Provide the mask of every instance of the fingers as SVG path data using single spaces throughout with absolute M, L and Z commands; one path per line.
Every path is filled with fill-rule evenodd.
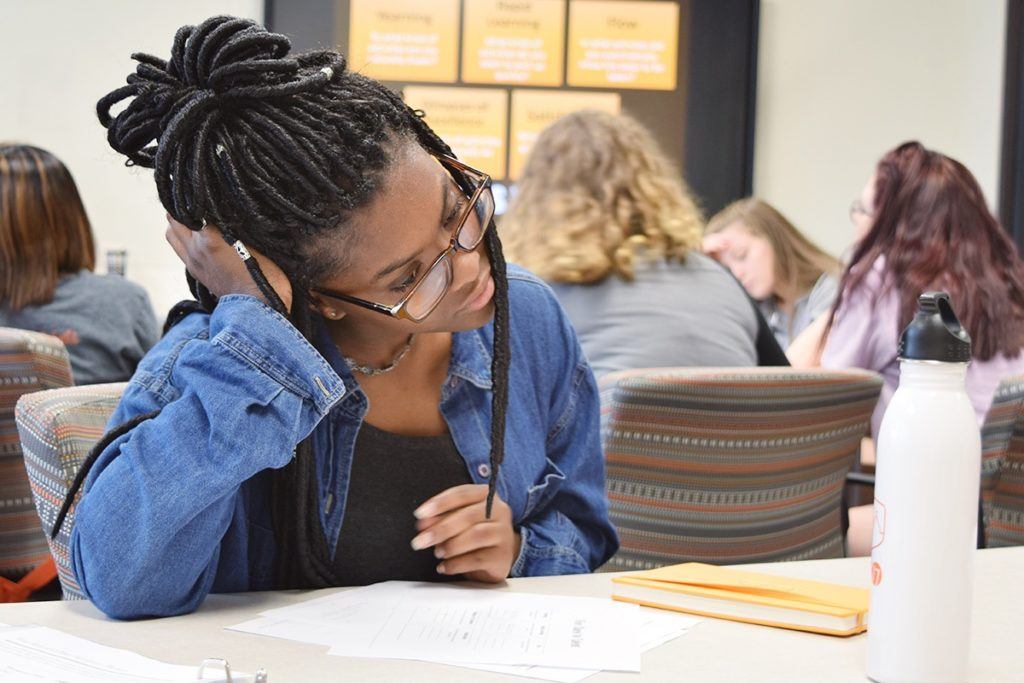
M 473 525 L 485 521 L 485 502 L 477 502 L 442 515 L 434 525 L 424 530 L 412 539 L 411 544 L 414 550 L 419 550 L 440 544 L 461 533 Z
M 165 238 L 182 262 L 188 265 L 188 250 L 184 241 L 185 237 L 180 234 L 178 230 L 175 229 L 173 225 L 169 223 L 165 233 Z
M 222 232 L 213 224 L 205 224 L 201 230 L 192 230 L 167 214 L 168 225 L 165 234 L 166 239 L 192 275 L 216 297 L 222 297 L 229 294 L 241 294 L 255 297 L 269 303 L 268 294 L 257 285 L 235 246 L 226 242 Z M 267 280 L 286 310 L 290 310 L 292 295 L 290 280 L 272 260 L 249 248 L 249 253 L 255 259 Z
M 201 230 L 193 230 L 166 214 L 168 224 L 165 233 L 165 238 L 175 252 L 189 270 L 198 277 L 205 269 L 206 262 L 220 251 L 226 251 L 228 248 L 216 226 L 208 224 Z
M 729 249 L 730 244 L 727 237 L 717 233 L 705 236 L 703 240 L 702 248 L 705 253 L 716 258 L 720 257 L 723 253 Z
M 428 500 L 416 510 L 418 535 L 412 539 L 412 547 L 417 550 L 433 547 L 435 556 L 441 560 L 437 567 L 438 573 L 448 575 L 462 574 L 471 580 L 486 581 L 501 581 L 506 577 L 517 553 L 519 535 L 513 530 L 511 508 L 499 497 L 495 498 L 494 514 L 489 520 L 486 516 L 487 485 L 466 485 L 449 489 Z
M 198 249 L 210 244 L 209 239 L 220 234 L 215 226 L 209 225 L 201 231 L 196 231 L 173 219 L 168 213 L 167 217 L 168 223 L 165 233 L 165 238 L 179 256 L 184 258 L 183 251 L 193 253 Z
M 491 581 L 499 581 L 505 578 L 506 572 L 501 571 L 502 560 L 500 549 L 493 547 L 488 547 L 445 560 L 437 568 L 438 573 L 448 575 L 467 574 L 469 578 L 476 580 Z
M 503 525 L 496 523 L 483 523 L 474 525 L 444 542 L 436 545 L 433 553 L 438 559 L 455 558 L 481 549 L 498 546 L 503 541 Z
M 211 238 L 217 237 L 222 241 L 223 239 L 218 228 L 212 224 L 207 224 L 200 230 L 194 230 L 176 220 L 167 214 L 168 225 L 165 234 L 169 242 L 171 239 L 171 235 L 175 236 L 185 243 L 195 240 L 203 244 L 220 244 L 216 239 L 211 242 Z
M 488 489 L 487 485 L 468 484 L 450 488 L 424 502 L 413 514 L 420 519 L 438 516 L 456 509 L 464 507 L 478 502 L 485 501 Z

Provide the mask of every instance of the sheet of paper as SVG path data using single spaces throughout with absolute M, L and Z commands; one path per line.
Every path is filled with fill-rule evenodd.
M 325 629 L 324 625 L 301 621 L 294 621 L 273 617 L 262 617 L 229 627 L 227 629 L 231 630 L 331 647 L 335 641 L 334 629 Z
M 368 647 L 351 641 L 336 641 L 328 654 L 344 656 L 413 659 L 459 663 L 522 664 L 577 668 L 587 667 L 620 671 L 640 671 L 639 610 L 637 606 L 604 599 L 518 593 L 477 588 L 389 582 L 390 588 L 381 589 L 386 602 L 396 593 L 402 598 L 396 603 L 388 602 L 391 608 L 383 627 L 371 639 Z
M 259 612 L 262 617 L 278 618 L 293 621 L 306 621 L 314 623 L 328 623 L 334 626 L 364 621 L 367 615 L 390 609 L 402 599 L 402 592 L 395 587 L 430 585 L 411 582 L 391 581 L 334 593 L 322 597 L 284 607 Z
M 701 622 L 698 618 L 662 612 L 644 608 L 641 612 L 642 623 L 640 629 L 641 651 L 645 652 L 685 634 L 695 625 Z M 600 672 L 595 669 L 576 669 L 523 665 L 513 666 L 466 664 L 451 663 L 455 666 L 562 683 L 577 683 L 592 675 Z
M 366 588 L 342 592 L 304 603 L 261 613 L 263 618 L 236 625 L 231 629 L 284 638 L 331 645 L 330 654 L 342 656 L 412 659 L 440 662 L 515 665 L 523 664 L 562 667 L 636 671 L 640 670 L 639 607 L 605 599 L 513 593 L 494 589 L 407 582 L 386 582 Z
M 168 664 L 151 659 L 126 650 L 108 647 L 46 627 L 29 626 L 0 629 L 0 679 L 7 683 L 34 683 L 58 681 L 62 683 L 132 683 L 155 682 L 165 683 L 196 680 L 197 667 Z
M 323 624 L 313 622 L 293 621 L 277 616 L 263 617 L 230 627 L 234 630 L 330 646 L 335 639 L 336 632 L 332 629 L 325 629 Z M 641 651 L 645 652 L 684 634 L 701 620 L 695 617 L 642 607 L 640 611 L 641 622 L 639 636 L 641 643 Z M 598 672 L 597 669 L 564 668 L 528 665 L 503 665 L 432 661 L 461 667 L 564 683 L 576 683 Z M 303 603 L 302 607 L 306 616 L 327 614 L 345 610 L 345 603 L 341 597 L 358 591 L 352 591 Z M 265 614 L 282 614 L 281 609 L 266 611 Z M 353 609 L 364 600 L 350 603 Z M 363 619 L 373 616 L 368 614 L 356 618 Z M 350 612 L 346 615 L 351 620 L 354 614 Z
M 348 642 L 360 647 L 368 647 L 372 638 L 384 625 L 390 611 L 401 597 L 384 587 L 388 584 L 383 583 L 337 593 L 289 606 L 264 611 L 259 618 L 229 627 L 233 630 L 298 641 L 331 646 L 338 642 Z

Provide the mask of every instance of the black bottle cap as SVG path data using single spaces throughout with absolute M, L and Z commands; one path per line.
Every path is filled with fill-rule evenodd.
M 919 306 L 916 315 L 900 336 L 898 351 L 898 357 L 902 360 L 921 360 L 957 363 L 965 363 L 971 361 L 971 338 L 957 318 L 952 308 L 949 295 L 944 292 L 926 292 L 919 297 Z

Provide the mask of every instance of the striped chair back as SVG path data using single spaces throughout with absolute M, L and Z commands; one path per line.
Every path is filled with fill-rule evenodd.
M 620 535 L 621 549 L 604 568 L 613 571 L 643 569 L 687 561 L 728 564 L 842 557 L 844 549 L 841 521 L 841 499 L 845 477 L 864 437 L 882 385 L 877 374 L 864 371 L 799 370 L 790 368 L 656 368 L 615 373 L 602 379 L 602 425 L 611 518 Z
M 126 383 L 115 383 L 59 389 L 24 396 L 17 404 L 16 421 L 24 452 L 25 464 L 31 483 L 38 517 L 48 539 L 64 499 L 85 457 L 104 433 L 107 422 L 119 402 Z M 65 599 L 84 599 L 71 566 L 69 548 L 74 519 L 74 507 L 72 507 L 57 536 L 49 541 L 51 554 L 55 560 Z
M 48 546 L 33 505 L 30 486 L 17 433 L 14 415 L 16 403 L 23 394 L 72 385 L 72 373 L 67 352 L 61 340 L 47 334 L 10 328 L 0 328 L 0 577 L 16 582 L 49 557 Z
M 999 547 L 1024 545 L 1024 376 L 1016 376 L 1003 379 L 997 390 L 982 429 L 982 504 L 986 547 Z

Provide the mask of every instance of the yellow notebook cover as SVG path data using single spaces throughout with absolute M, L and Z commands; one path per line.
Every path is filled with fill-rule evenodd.
M 851 635 L 865 631 L 869 597 L 869 590 L 836 584 L 772 575 L 698 563 L 687 563 L 614 577 L 614 599 L 655 607 L 726 619 L 833 635 Z

